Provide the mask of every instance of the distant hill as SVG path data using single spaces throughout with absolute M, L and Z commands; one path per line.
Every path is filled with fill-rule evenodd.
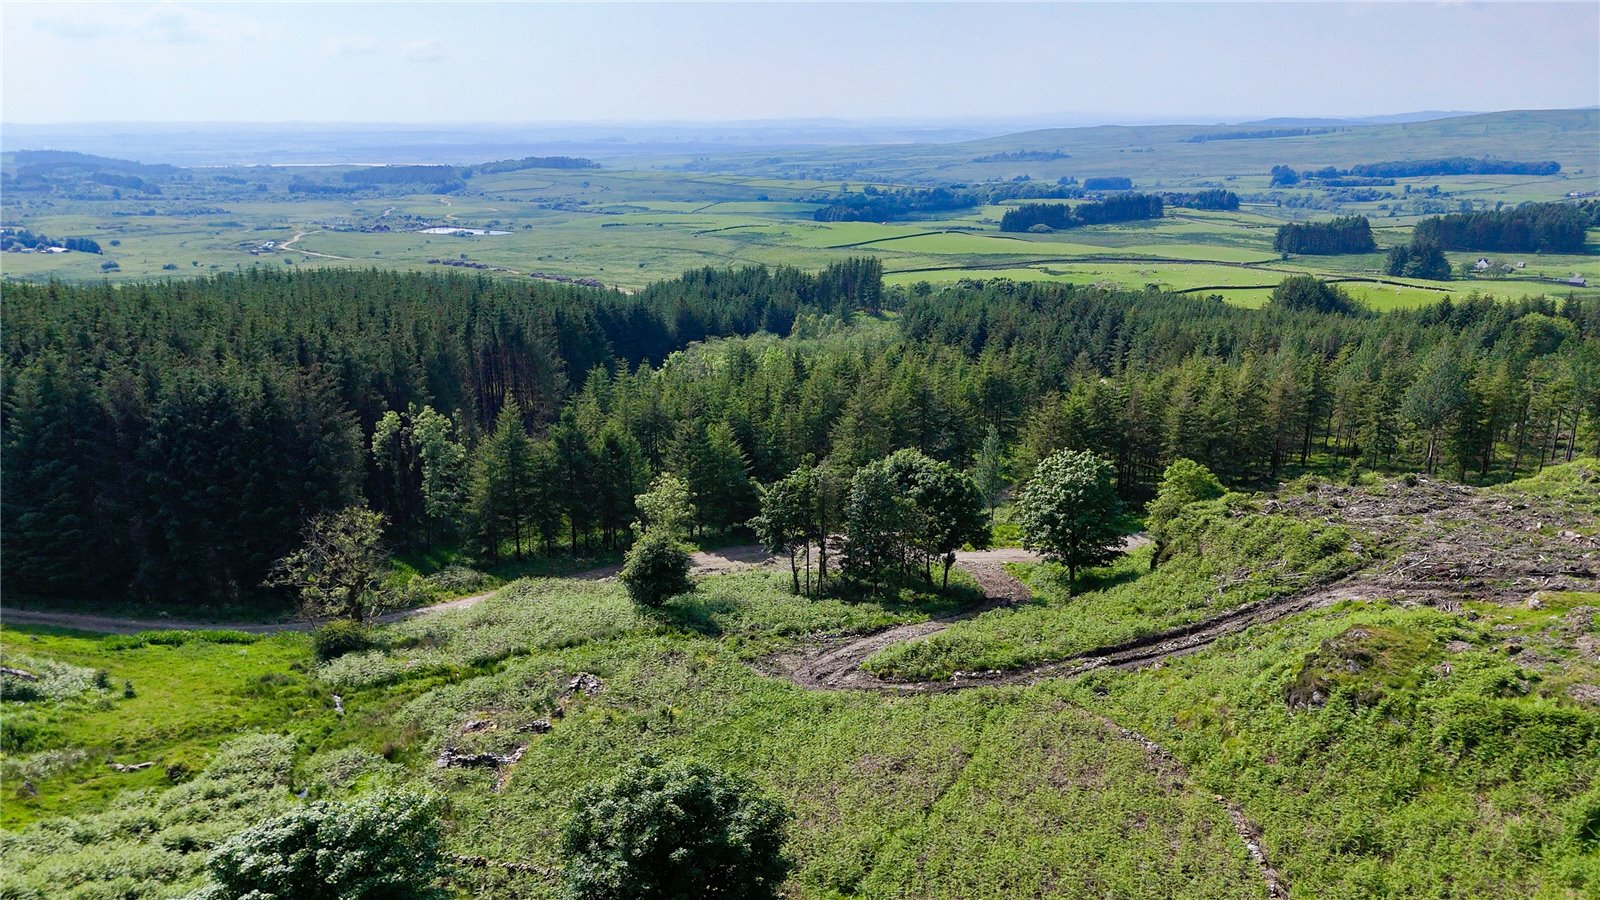
M 20 150 L 7 154 L 6 167 L 8 171 L 14 169 L 17 174 L 36 174 L 41 175 L 82 172 L 107 172 L 157 178 L 167 177 L 177 173 L 179 168 L 169 165 L 150 165 L 134 161 L 70 151 L 50 150 Z
M 1593 176 L 1597 169 L 1595 148 L 1600 145 L 1600 110 L 1590 109 L 1508 111 L 1419 120 L 1428 113 L 1406 114 L 1415 121 L 1369 124 L 1317 119 L 1275 119 L 1237 125 L 1101 126 L 1036 130 L 960 143 L 818 149 L 783 153 L 732 155 L 712 159 L 704 169 L 833 179 L 870 178 L 917 183 L 1007 180 L 1024 175 L 1035 180 L 1106 175 L 1129 176 L 1143 188 L 1187 189 L 1197 172 L 1216 177 L 1264 173 L 1277 164 L 1297 169 L 1346 168 L 1370 162 L 1454 157 L 1555 160 L 1568 175 Z M 1208 139 L 1204 136 L 1301 129 L 1312 133 L 1248 139 Z
M 1470 111 L 1419 111 L 1414 112 L 1377 116 L 1355 117 L 1310 118 L 1280 117 L 1236 123 L 1240 126 L 1259 126 L 1296 127 L 1319 126 L 1401 124 L 1421 122 L 1476 115 L 1481 113 Z

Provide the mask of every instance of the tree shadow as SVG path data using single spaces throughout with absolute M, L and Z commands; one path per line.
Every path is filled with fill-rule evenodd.
M 1145 568 L 1125 565 L 1113 565 L 1081 571 L 1075 583 L 1069 583 L 1066 568 L 1056 565 L 1048 565 L 1043 567 L 1033 576 L 1047 582 L 1061 591 L 1064 596 L 1074 597 L 1089 593 L 1108 590 L 1117 586 L 1137 580 L 1148 572 Z M 1034 600 L 1045 600 L 1036 591 Z
M 822 596 L 848 604 L 875 605 L 888 612 L 899 614 L 919 612 L 935 617 L 953 614 L 986 600 L 986 596 L 981 589 L 971 584 L 954 582 L 944 589 L 921 578 L 913 577 L 907 579 L 872 585 L 846 581 L 836 583 Z
M 732 612 L 736 607 L 735 600 L 725 597 L 710 597 L 698 592 L 692 592 L 672 598 L 665 604 L 651 613 L 652 617 L 662 624 L 679 630 L 714 638 L 723 636 L 724 629 L 716 617 L 721 614 Z

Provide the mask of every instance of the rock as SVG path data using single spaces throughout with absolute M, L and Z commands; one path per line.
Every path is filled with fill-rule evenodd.
M 1467 642 L 1459 640 L 1451 640 L 1445 644 L 1445 650 L 1451 654 L 1466 652 L 1472 649 L 1472 645 Z
M 1600 614 L 1600 610 L 1592 606 L 1578 606 L 1570 609 L 1564 618 L 1566 628 L 1576 634 L 1582 634 L 1593 633 L 1597 631 L 1597 614 Z
M 1588 705 L 1600 706 L 1600 686 L 1584 683 L 1569 685 L 1568 692 L 1569 696 L 1578 702 Z
M 7 675 L 24 681 L 35 682 L 39 680 L 39 675 L 25 670 L 4 666 L 0 666 L 0 674 Z
M 1537 593 L 1525 600 L 1525 606 L 1529 609 L 1534 610 L 1538 610 L 1544 607 L 1543 601 Z
M 475 720 L 470 720 L 463 724 L 461 728 L 461 733 L 468 734 L 485 731 L 494 728 L 495 724 L 493 721 L 484 719 L 477 719 Z
M 442 750 L 436 761 L 436 767 L 441 768 L 459 767 L 466 768 L 497 768 L 515 763 L 520 760 L 526 749 L 526 744 L 507 754 L 489 752 L 475 753 L 460 753 L 449 747 Z
M 130 764 L 120 764 L 113 762 L 108 762 L 108 766 L 119 772 L 125 773 L 138 771 L 155 766 L 155 761 L 147 761 L 145 762 Z
M 604 682 L 598 677 L 590 673 L 579 673 L 568 683 L 567 694 L 581 693 L 585 696 L 594 696 L 602 692 L 605 687 Z
M 535 734 L 544 734 L 550 732 L 553 727 L 553 723 L 548 720 L 536 720 L 524 726 L 519 730 Z

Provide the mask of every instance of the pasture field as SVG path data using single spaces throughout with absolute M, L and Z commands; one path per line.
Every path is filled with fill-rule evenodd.
M 497 277 L 551 276 L 589 278 L 629 290 L 695 267 L 756 263 L 817 268 L 850 255 L 881 257 L 892 284 L 995 276 L 1161 286 L 1179 290 L 1213 287 L 1229 302 L 1258 304 L 1262 288 L 1298 271 L 1336 279 L 1379 275 L 1383 254 L 1282 259 L 1271 247 L 1278 224 L 1352 214 L 1370 217 L 1380 249 L 1406 242 L 1420 218 L 1462 208 L 1554 200 L 1600 189 L 1596 115 L 1592 110 L 1535 114 L 1507 113 L 1407 125 L 1336 128 L 1325 134 L 1266 140 L 1189 141 L 1213 129 L 1190 126 L 1042 131 L 965 144 L 786 150 L 758 157 L 622 158 L 599 170 L 532 169 L 477 176 L 447 194 L 392 191 L 347 196 L 291 192 L 294 179 L 322 178 L 337 186 L 340 167 L 202 170 L 156 195 L 94 200 L 11 192 L 4 210 L 4 223 L 45 234 L 94 238 L 105 254 L 2 254 L 0 269 L 6 279 L 130 280 L 187 276 L 261 265 L 429 268 L 436 259 L 472 264 Z M 1049 179 L 1126 173 L 1141 191 L 1188 191 L 1224 186 L 1243 198 L 1238 212 L 1204 211 L 1170 206 L 1161 220 L 1079 228 L 1048 235 L 998 233 L 998 220 L 1016 201 L 907 216 L 896 222 L 814 222 L 813 213 L 842 194 L 969 180 Z M 1564 170 L 1553 176 L 1448 176 L 1405 178 L 1371 192 L 1268 185 L 1271 164 L 1309 166 L 1464 154 L 1561 161 Z M 1407 306 L 1474 290 L 1512 297 L 1568 291 L 1559 281 L 1578 275 L 1600 284 L 1600 256 L 1557 257 L 1532 254 L 1494 261 L 1526 264 L 1509 275 L 1428 284 L 1351 283 L 1351 291 L 1382 308 Z M 985 154 L 1059 148 L 1066 159 L 972 163 Z M 461 236 L 419 234 L 430 225 L 506 231 L 505 235 Z M 1451 252 L 1453 267 L 1472 262 L 1478 254 Z M 238 185 L 211 180 L 224 171 L 239 172 Z

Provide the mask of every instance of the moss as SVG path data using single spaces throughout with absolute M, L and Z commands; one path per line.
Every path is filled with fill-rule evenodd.
M 1415 688 L 1426 666 L 1439 658 L 1441 652 L 1432 634 L 1420 630 L 1365 625 L 1353 627 L 1321 643 L 1317 650 L 1307 655 L 1297 674 L 1285 690 L 1285 701 L 1292 710 L 1316 707 L 1331 701 L 1346 700 L 1360 706 L 1374 706 L 1387 696 Z

